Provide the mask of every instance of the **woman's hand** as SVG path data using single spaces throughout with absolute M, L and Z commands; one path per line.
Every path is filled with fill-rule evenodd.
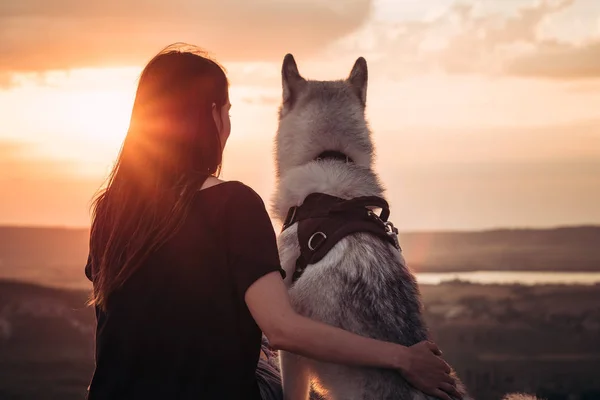
M 450 366 L 440 358 L 441 352 L 438 347 L 434 343 L 427 341 L 423 341 L 410 347 L 403 348 L 403 355 L 404 363 L 401 372 L 405 379 L 416 388 L 426 394 L 431 395 L 443 400 L 452 400 L 450 395 L 461 400 L 462 395 L 457 391 L 455 381 L 449 374 L 451 370 Z

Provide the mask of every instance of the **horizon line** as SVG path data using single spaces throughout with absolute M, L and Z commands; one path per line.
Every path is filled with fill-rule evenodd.
M 484 233 L 502 231 L 548 231 L 564 229 L 600 229 L 600 223 L 584 223 L 580 224 L 563 224 L 544 226 L 501 226 L 481 228 L 466 229 L 456 228 L 439 228 L 423 229 L 399 230 L 399 234 L 434 233 L 442 234 L 445 233 Z M 6 224 L 0 223 L 0 229 L 27 229 L 50 230 L 90 230 L 91 226 L 59 225 L 54 225 Z

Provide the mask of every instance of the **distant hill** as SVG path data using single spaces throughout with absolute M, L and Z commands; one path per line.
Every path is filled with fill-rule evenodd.
M 400 240 L 404 253 L 412 269 L 418 272 L 450 272 L 479 270 L 512 271 L 600 271 L 600 226 L 587 226 L 550 229 L 505 229 L 471 232 L 435 232 L 401 233 Z M 87 257 L 89 234 L 88 229 L 17 227 L 0 227 L 0 277 L 40 283 L 45 285 L 75 288 L 90 288 L 82 272 Z
M 583 226 L 548 229 L 504 229 L 469 232 L 451 232 L 409 233 L 401 234 L 400 239 L 405 255 L 413 270 L 424 272 L 447 272 L 481 270 L 512 271 L 600 271 L 600 226 Z
M 0 227 L 0 278 L 6 278 L 39 283 L 50 286 L 55 286 L 75 288 L 87 288 L 88 284 L 83 271 L 87 258 L 89 238 L 89 230 L 83 229 L 20 227 Z

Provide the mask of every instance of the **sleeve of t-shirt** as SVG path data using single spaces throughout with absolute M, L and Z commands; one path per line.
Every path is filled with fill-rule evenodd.
M 238 183 L 229 199 L 226 211 L 228 215 L 225 219 L 227 223 L 228 260 L 236 289 L 240 297 L 244 297 L 247 289 L 257 280 L 267 274 L 276 271 L 285 274 L 281 268 L 274 229 L 263 201 L 256 192 L 244 185 Z

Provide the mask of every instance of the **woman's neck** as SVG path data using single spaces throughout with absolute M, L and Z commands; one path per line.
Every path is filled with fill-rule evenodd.
M 224 183 L 225 181 L 219 179 L 213 176 L 209 176 L 204 182 L 202 186 L 199 190 L 203 190 L 211 187 L 214 186 Z

